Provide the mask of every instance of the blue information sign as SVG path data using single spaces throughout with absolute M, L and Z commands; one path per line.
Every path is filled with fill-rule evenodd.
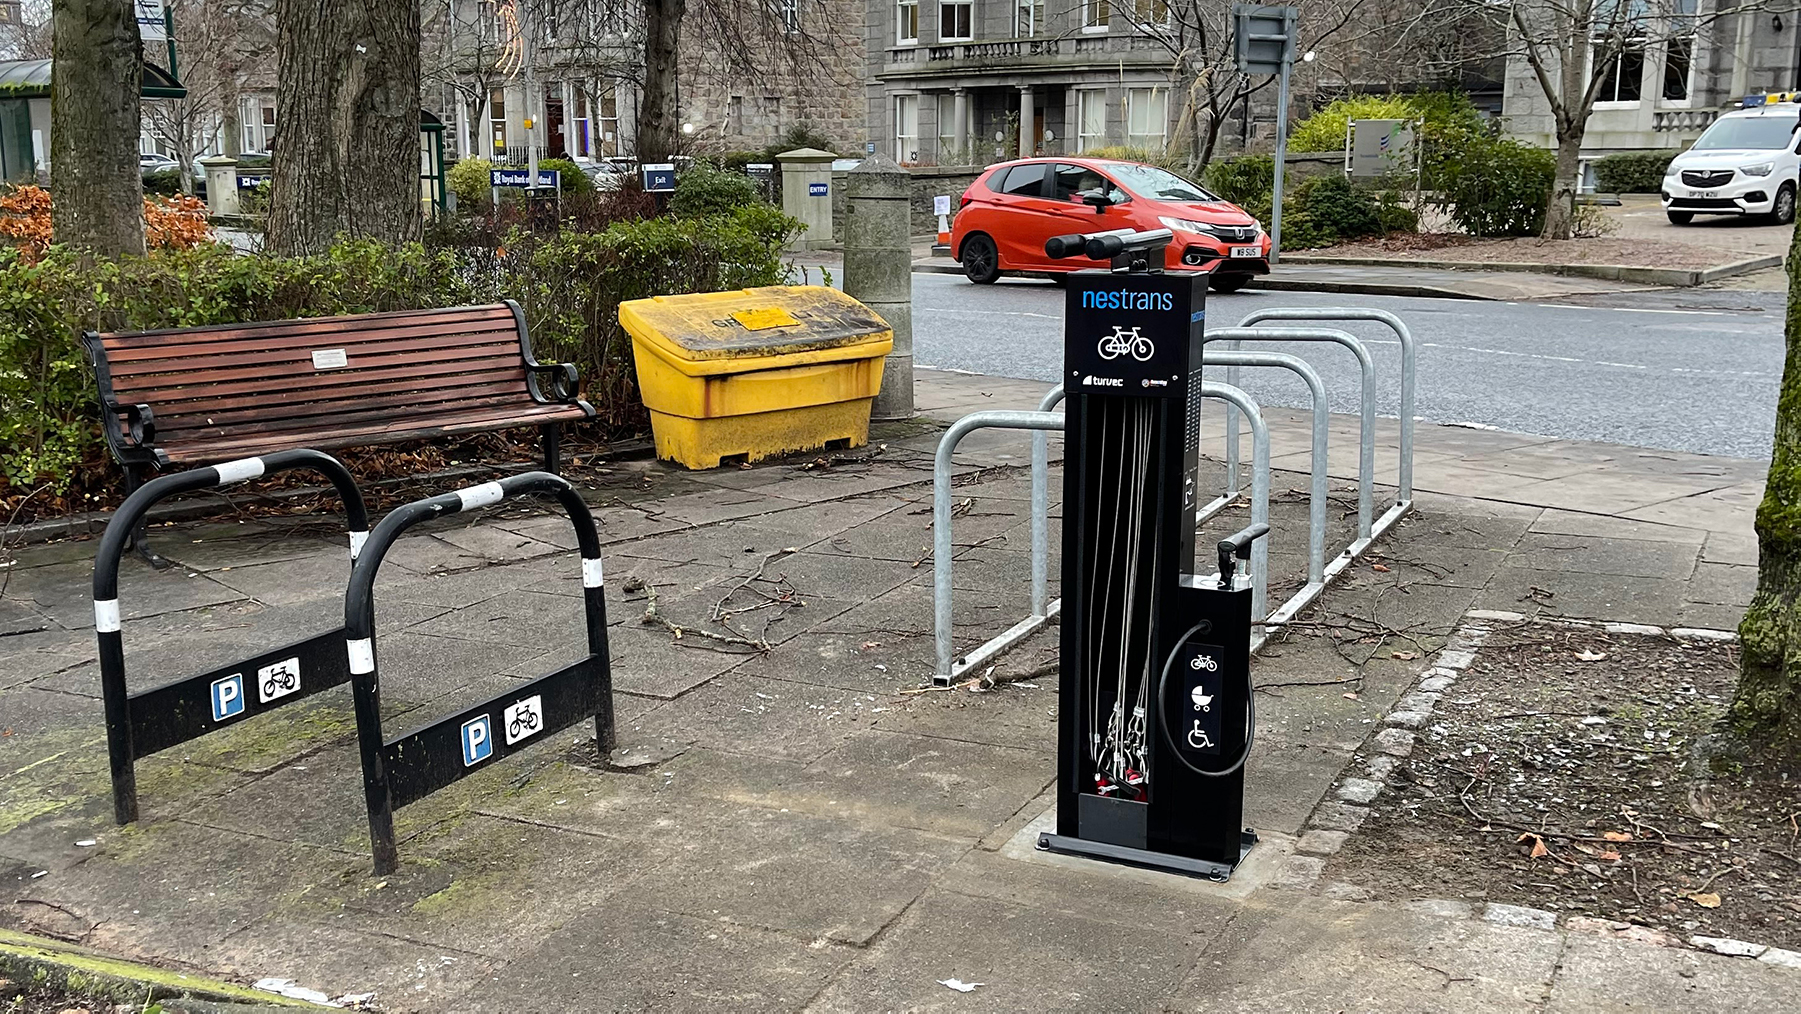
M 644 191 L 652 193 L 671 192 L 675 190 L 675 166 L 671 164 L 643 164 L 642 169 Z
M 808 184 L 808 197 L 824 197 L 829 195 L 829 184 L 825 182 L 814 182 Z
M 490 188 L 531 188 L 529 169 L 490 169 Z M 559 183 L 559 171 L 539 169 L 537 187 L 557 188 Z

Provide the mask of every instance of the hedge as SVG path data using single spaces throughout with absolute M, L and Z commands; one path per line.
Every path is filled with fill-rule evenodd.
M 1608 155 L 1597 161 L 1594 166 L 1597 182 L 1597 190 L 1604 193 L 1657 193 L 1661 191 L 1662 181 L 1670 163 L 1678 152 L 1672 151 L 1650 151 Z

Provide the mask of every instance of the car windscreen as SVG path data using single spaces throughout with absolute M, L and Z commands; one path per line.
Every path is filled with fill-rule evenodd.
M 1216 202 L 1221 201 L 1198 184 L 1157 167 L 1135 163 L 1111 163 L 1104 163 L 1106 171 L 1128 190 L 1146 199 L 1180 202 Z
M 1729 149 L 1774 150 L 1787 148 L 1798 121 L 1796 117 L 1767 115 L 1750 117 L 1722 118 L 1709 127 L 1694 144 L 1690 150 Z

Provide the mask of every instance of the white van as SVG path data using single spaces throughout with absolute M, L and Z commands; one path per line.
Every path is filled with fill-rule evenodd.
M 1801 173 L 1801 132 L 1801 93 L 1779 93 L 1745 100 L 1747 107 L 1721 115 L 1688 150 L 1672 159 L 1662 184 L 1662 204 L 1672 224 L 1688 225 L 1697 214 L 1757 215 L 1774 224 L 1787 225 L 1795 220 L 1798 177 Z

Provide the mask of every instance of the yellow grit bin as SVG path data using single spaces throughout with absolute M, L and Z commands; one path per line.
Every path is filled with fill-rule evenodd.
M 858 301 L 833 288 L 816 286 L 772 286 L 723 292 L 662 296 L 621 303 L 618 317 L 632 339 L 639 388 L 650 414 L 658 457 L 697 469 L 717 467 L 725 457 L 752 461 L 791 451 L 816 449 L 838 440 L 855 447 L 867 442 L 871 403 L 880 389 L 884 359 L 893 347 L 890 325 Z

